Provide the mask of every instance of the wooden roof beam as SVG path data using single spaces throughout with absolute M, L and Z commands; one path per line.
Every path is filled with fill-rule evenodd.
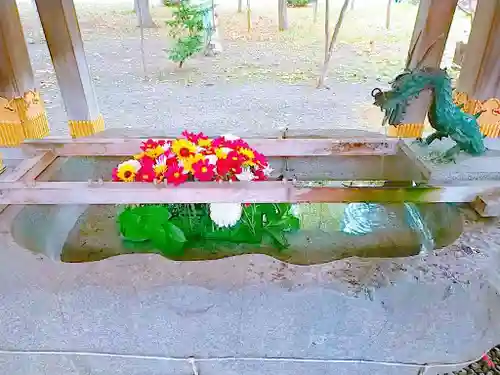
M 26 139 L 45 137 L 49 131 L 47 117 L 43 104 L 36 90 L 33 72 L 25 40 L 17 5 L 15 0 L 1 0 L 0 5 L 0 127 L 0 146 L 16 146 Z

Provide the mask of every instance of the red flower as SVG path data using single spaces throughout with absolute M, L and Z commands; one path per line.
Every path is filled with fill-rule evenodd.
M 142 142 L 141 149 L 141 150 L 145 151 L 150 149 L 154 149 L 159 146 L 159 143 L 151 139 L 146 140 L 148 141 Z
M 223 137 L 225 136 L 220 136 L 213 141 L 213 147 L 225 147 L 230 148 L 236 150 L 239 148 L 249 148 L 249 147 L 248 143 L 241 139 L 232 140 L 228 140 Z
M 120 182 L 120 180 L 117 175 L 118 168 L 113 168 L 112 173 L 112 181 L 116 182 Z
M 228 160 L 231 164 L 234 167 L 239 166 L 241 169 L 241 165 L 245 162 L 246 159 L 245 156 L 242 155 L 235 151 L 232 151 L 228 153 L 226 160 Z
M 197 144 L 200 139 L 207 139 L 209 138 L 202 133 L 204 132 L 201 132 L 197 134 L 185 130 L 182 132 L 182 136 L 183 136 L 188 140 L 195 144 Z
M 155 178 L 156 177 L 154 172 L 151 168 L 151 170 L 141 168 L 137 174 L 136 177 L 136 181 L 139 182 L 153 182 Z
M 255 177 L 254 180 L 255 181 L 264 181 L 268 179 L 266 175 L 264 174 L 263 170 L 259 169 L 258 169 L 253 172 Z
M 223 147 L 227 147 L 226 146 L 227 141 L 222 137 L 219 137 L 213 140 L 215 141 L 212 142 L 212 146 L 215 148 Z
M 152 158 L 148 156 L 144 156 L 143 158 L 139 159 L 139 161 L 141 165 L 141 170 L 146 169 L 154 170 L 153 169 L 153 167 L 155 163 L 155 159 Z
M 217 171 L 219 175 L 224 176 L 230 173 L 234 174 L 238 174 L 242 172 L 242 168 L 241 163 L 239 158 L 234 159 L 234 155 L 230 156 L 228 156 L 232 153 L 229 153 L 227 158 L 223 159 L 218 159 L 216 164 L 217 168 Z M 238 154 L 235 151 L 234 154 Z
M 489 368 L 493 368 L 495 365 L 488 354 L 486 353 L 485 353 L 482 358 L 483 361 L 486 362 L 486 363 Z
M 200 160 L 192 165 L 193 171 L 194 176 L 197 180 L 205 182 L 208 181 L 212 181 L 214 177 L 214 165 L 209 164 L 208 160 Z
M 164 176 L 168 184 L 172 184 L 175 186 L 177 186 L 186 181 L 188 177 L 188 174 L 185 174 L 183 168 L 177 164 L 178 165 L 173 165 L 167 169 Z
M 250 148 L 250 147 L 247 142 L 241 139 L 236 139 L 238 140 L 230 141 L 230 143 L 233 148 L 237 149 L 242 148 Z
M 258 165 L 263 166 L 261 167 L 266 167 L 268 164 L 267 158 L 262 154 L 254 150 L 254 162 Z

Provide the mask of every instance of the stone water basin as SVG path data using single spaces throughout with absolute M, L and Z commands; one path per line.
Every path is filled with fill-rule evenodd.
M 299 232 L 286 234 L 290 247 L 281 251 L 267 245 L 225 244 L 209 245 L 188 248 L 181 254 L 169 257 L 175 260 L 213 260 L 237 255 L 254 253 L 265 254 L 287 263 L 303 265 L 319 264 L 354 256 L 374 258 L 405 257 L 444 247 L 455 241 L 462 232 L 462 218 L 457 208 L 451 204 L 415 204 L 313 203 L 294 205 L 294 212 L 299 217 L 301 225 Z M 26 205 L 12 221 L 11 229 L 14 238 L 19 245 L 30 250 L 64 262 L 82 262 L 95 261 L 123 254 L 138 253 L 159 253 L 150 243 L 130 244 L 121 240 L 115 218 L 120 208 L 114 205 Z M 294 160 L 287 166 L 303 180 L 320 180 L 347 179 L 357 177 L 365 180 L 382 179 L 394 181 L 420 180 L 419 170 L 401 156 L 385 156 L 382 164 L 380 157 L 343 157 L 330 164 L 321 159 Z M 112 168 L 122 159 L 114 157 L 74 157 L 57 159 L 38 179 L 42 181 L 79 181 L 109 179 Z M 280 171 L 282 160 L 272 160 L 273 168 Z

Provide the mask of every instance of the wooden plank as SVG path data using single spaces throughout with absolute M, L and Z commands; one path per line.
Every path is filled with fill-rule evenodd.
M 299 156 L 359 155 L 389 155 L 397 153 L 398 140 L 394 139 L 345 139 L 272 139 L 256 138 L 254 139 L 246 139 L 250 146 L 269 157 L 274 156 L 292 157 Z M 148 138 L 127 139 L 121 138 L 109 139 L 96 137 L 81 139 L 55 139 L 51 138 L 38 140 L 28 140 L 21 146 L 29 151 L 38 150 L 52 150 L 60 156 L 131 156 L 139 152 L 141 143 Z
M 21 179 L 28 180 L 32 180 L 39 176 L 57 157 L 56 154 L 51 151 L 48 151 L 35 156 L 24 160 L 19 164 L 11 171 L 0 178 L 0 181 L 5 182 L 12 182 L 17 181 Z
M 278 202 L 472 202 L 475 197 L 493 189 L 500 189 L 500 182 L 495 181 L 479 182 L 456 183 L 449 185 L 410 187 L 344 187 L 340 184 L 326 187 L 322 186 L 315 187 L 279 182 L 267 182 L 249 183 L 245 182 L 227 183 L 187 183 L 178 187 L 140 183 L 128 183 L 106 182 L 102 183 L 68 182 L 38 182 L 30 184 L 20 182 L 0 183 L 0 204 L 125 204 L 158 203 L 253 202 L 269 203 Z
M 500 216 L 500 189 L 493 189 L 477 196 L 471 203 L 471 205 L 478 214 L 483 217 L 496 217 Z

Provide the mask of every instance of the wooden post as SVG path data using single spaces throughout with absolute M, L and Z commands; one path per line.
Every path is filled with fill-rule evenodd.
M 17 6 L 15 0 L 1 0 L 0 5 L 0 126 L 0 146 L 16 146 L 28 138 L 41 138 L 49 134 L 48 122 L 44 106 L 35 87 L 34 77 L 25 40 Z
M 98 102 L 94 91 L 89 69 L 87 63 L 73 0 L 36 0 L 37 8 L 47 42 L 67 113 L 71 137 L 89 136 L 104 129 L 104 122 L 98 108 Z
M 421 0 L 409 49 L 414 52 L 407 62 L 408 68 L 412 69 L 418 66 L 439 67 L 441 62 L 446 42 L 457 5 L 458 0 Z M 418 98 L 412 101 L 408 107 L 401 126 L 395 127 L 391 126 L 388 133 L 390 136 L 407 137 L 418 137 L 422 135 L 423 131 L 425 118 L 430 104 L 431 93 L 427 91 L 420 94 Z
M 498 137 L 500 133 L 500 16 L 500 0 L 479 0 L 477 6 L 472 28 L 467 45 L 455 96 L 456 104 L 464 104 L 464 111 L 474 114 L 484 110 L 478 120 L 483 134 L 492 137 Z

